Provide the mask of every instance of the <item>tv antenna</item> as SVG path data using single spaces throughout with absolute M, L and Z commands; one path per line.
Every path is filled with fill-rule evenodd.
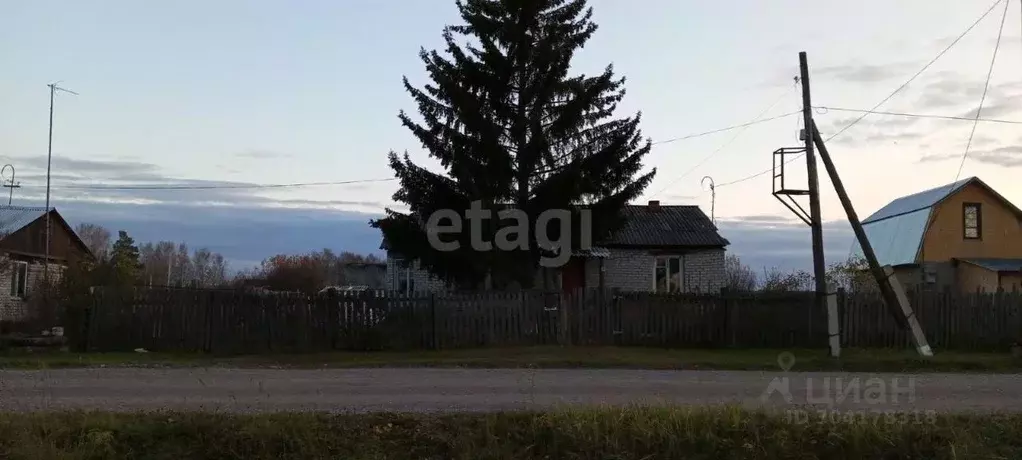
M 709 189 L 711 193 L 711 221 L 715 227 L 715 184 L 713 179 L 709 176 L 704 176 L 701 181 L 701 185 L 705 185 L 706 182 L 709 181 Z
M 15 168 L 10 164 L 6 164 L 0 171 L 0 178 L 4 178 L 6 170 L 9 168 L 11 172 L 10 175 L 10 179 L 5 179 L 2 187 L 10 189 L 9 196 L 9 201 L 8 205 L 12 204 L 13 194 L 14 188 L 20 188 L 20 183 L 15 183 Z

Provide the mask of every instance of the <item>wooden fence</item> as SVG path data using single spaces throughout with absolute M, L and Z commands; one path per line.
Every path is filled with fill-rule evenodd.
M 224 354 L 338 350 L 429 349 L 522 345 L 634 345 L 668 347 L 728 347 L 749 348 L 824 347 L 826 342 L 826 313 L 815 309 L 813 293 L 723 293 L 718 295 L 629 293 L 590 290 L 571 293 L 540 291 L 493 293 L 400 294 L 384 292 L 365 292 L 339 296 L 258 295 L 231 291 L 147 289 L 127 295 L 97 290 L 66 330 L 80 348 L 97 351 L 144 349 L 155 351 L 200 351 Z M 1022 295 L 1017 293 L 969 294 L 914 292 L 909 295 L 932 346 L 939 349 L 1006 349 L 1022 335 Z M 909 347 L 908 335 L 897 328 L 880 299 L 870 295 L 849 295 L 839 294 L 843 345 L 850 347 Z

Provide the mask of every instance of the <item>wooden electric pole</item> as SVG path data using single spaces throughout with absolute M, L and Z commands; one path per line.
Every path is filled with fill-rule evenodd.
M 827 291 L 826 268 L 823 247 L 822 222 L 817 168 L 814 147 L 814 133 L 815 126 L 812 116 L 809 73 L 807 61 L 807 55 L 804 51 L 799 53 L 800 69 L 800 77 L 802 88 L 803 113 L 805 132 L 802 136 L 804 141 L 808 178 L 808 184 L 813 261 L 816 299 L 816 312 L 826 312 L 826 299 Z

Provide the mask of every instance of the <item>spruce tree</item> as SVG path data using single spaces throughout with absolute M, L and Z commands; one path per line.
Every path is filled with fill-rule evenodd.
M 130 284 L 137 282 L 141 271 L 141 266 L 139 250 L 134 241 L 124 230 L 118 231 L 118 238 L 114 243 L 111 250 L 109 262 L 112 269 L 112 273 L 117 283 Z
M 490 272 L 496 280 L 513 280 L 525 287 L 532 286 L 539 258 L 548 252 L 536 244 L 535 217 L 549 208 L 574 210 L 572 244 L 579 245 L 578 208 L 587 206 L 592 214 L 591 238 L 596 241 L 621 225 L 621 209 L 640 195 L 652 180 L 656 169 L 642 173 L 642 158 L 650 151 L 650 140 L 642 140 L 639 128 L 640 114 L 625 118 L 612 118 L 617 105 L 624 95 L 624 78 L 616 78 L 610 64 L 599 75 L 570 75 L 570 61 L 597 29 L 585 0 L 459 0 L 457 4 L 464 24 L 445 27 L 446 53 L 419 51 L 432 82 L 419 89 L 404 78 L 404 86 L 417 104 L 421 122 L 402 111 L 398 117 L 446 171 L 440 175 L 391 152 L 388 160 L 401 184 L 393 199 L 407 205 L 409 213 L 387 210 L 387 217 L 370 223 L 381 230 L 390 249 L 448 281 L 474 287 Z M 465 219 L 461 231 L 444 239 L 461 243 L 457 251 L 439 251 L 428 244 L 425 222 L 436 210 L 454 210 L 462 217 L 476 199 L 491 213 L 510 205 L 529 214 L 529 244 L 523 250 L 479 252 L 471 247 L 469 222 Z M 491 241 L 499 228 L 509 223 L 489 218 L 481 228 L 485 241 Z

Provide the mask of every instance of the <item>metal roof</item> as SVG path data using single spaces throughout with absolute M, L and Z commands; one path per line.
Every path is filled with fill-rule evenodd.
M 958 259 L 960 260 L 983 268 L 991 271 L 1000 272 L 1015 272 L 1022 271 L 1022 259 L 1008 259 L 986 258 L 977 258 L 975 259 Z
M 972 181 L 978 179 L 975 177 L 971 177 L 956 182 L 902 197 L 894 200 L 861 222 L 867 224 L 877 221 L 894 217 L 916 211 L 930 208 L 948 196 Z
M 919 250 L 930 214 L 931 208 L 927 207 L 915 211 L 863 225 L 863 228 L 880 264 L 892 266 L 915 263 L 916 257 Z M 863 256 L 861 248 L 856 240 L 853 247 L 853 255 L 859 257 Z
M 1 206 L 0 207 L 0 237 L 8 235 L 28 225 L 37 219 L 44 216 L 46 211 L 45 207 L 2 206 Z
M 920 249 L 933 206 L 973 181 L 983 184 L 977 177 L 970 177 L 965 179 L 895 199 L 862 221 L 863 228 L 881 265 L 892 265 L 913 264 Z M 855 240 L 852 251 L 853 256 L 863 257 L 860 245 Z

